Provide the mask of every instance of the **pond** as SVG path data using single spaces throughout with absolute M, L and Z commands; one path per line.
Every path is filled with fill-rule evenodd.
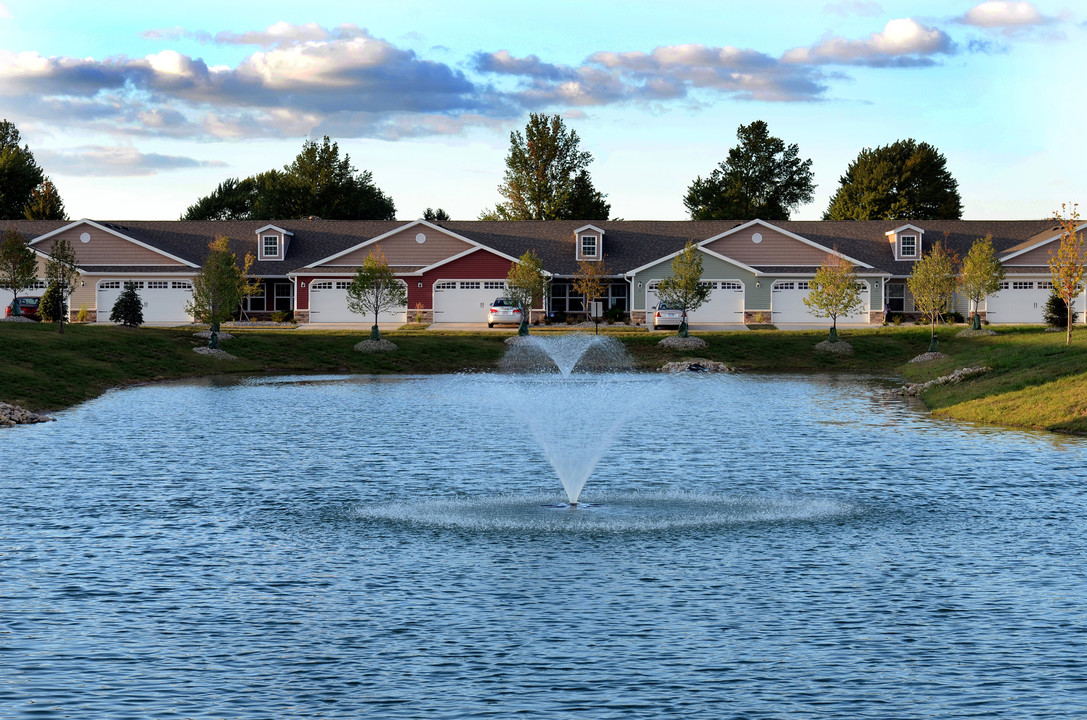
M 162 384 L 115 391 L 59 415 L 58 422 L 5 432 L 0 450 L 0 717 L 159 718 L 447 718 L 524 716 L 546 718 L 949 718 L 982 717 L 1082 718 L 1087 715 L 1087 440 L 944 423 L 883 392 L 878 378 L 685 374 L 677 376 L 626 374 L 574 375 L 565 380 L 493 374 L 428 377 L 289 377 Z M 576 508 L 558 473 L 588 474 Z M 596 455 L 570 471 L 561 465 L 570 455 Z

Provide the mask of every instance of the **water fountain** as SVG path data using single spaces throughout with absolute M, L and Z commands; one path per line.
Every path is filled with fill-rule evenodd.
M 592 335 L 571 334 L 551 337 L 521 337 L 513 341 L 501 367 L 512 376 L 502 387 L 503 396 L 514 415 L 523 422 L 562 482 L 570 507 L 576 508 L 585 483 L 621 429 L 635 414 L 641 400 L 652 399 L 659 383 L 639 383 L 641 392 L 616 386 L 615 372 L 631 369 L 631 359 L 620 342 L 612 338 Z M 584 372 L 575 375 L 575 368 Z

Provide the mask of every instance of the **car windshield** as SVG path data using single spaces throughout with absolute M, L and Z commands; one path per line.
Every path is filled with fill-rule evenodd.
M 658 310 L 667 310 L 674 309 L 676 308 L 671 308 L 670 306 L 663 302 L 659 302 L 661 303 L 658 303 Z
M 499 298 L 494 301 L 493 306 L 496 307 L 513 307 L 512 302 L 505 298 Z

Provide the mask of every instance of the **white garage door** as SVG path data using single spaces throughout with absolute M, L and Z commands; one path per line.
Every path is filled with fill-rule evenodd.
M 143 303 L 143 318 L 145 324 L 182 322 L 191 322 L 191 318 L 184 308 L 191 301 L 193 288 L 191 280 L 104 280 L 98 282 L 97 293 L 97 322 L 107 322 L 118 297 L 126 286 L 132 285 Z
M 323 281 L 311 281 L 309 289 L 310 323 L 364 323 L 373 324 L 373 314 L 365 316 L 351 312 L 347 305 L 347 290 L 352 282 L 344 280 L 327 280 Z M 406 307 L 381 313 L 378 317 L 379 324 L 402 324 L 406 322 Z
M 1052 285 L 1050 281 L 1030 280 L 1003 281 L 998 293 L 986 298 L 986 317 L 992 323 L 1042 323 L 1046 304 L 1051 293 Z
M 711 292 L 705 303 L 696 310 L 688 314 L 688 323 L 742 323 L 745 303 L 744 284 L 738 280 L 703 280 L 700 284 L 710 286 Z M 659 300 L 656 290 L 660 280 L 655 278 L 646 284 L 646 306 L 647 310 L 653 307 Z
M 804 302 L 810 291 L 809 281 L 778 281 L 773 284 L 771 303 L 773 323 L 809 323 L 822 324 L 830 319 L 816 317 Z M 860 281 L 858 285 L 860 289 L 860 310 L 850 315 L 837 318 L 837 324 L 869 324 L 870 287 L 866 281 Z
M 434 302 L 435 322 L 482 323 L 487 321 L 489 308 L 496 299 L 503 296 L 506 287 L 504 280 L 448 280 L 436 282 L 434 286 Z

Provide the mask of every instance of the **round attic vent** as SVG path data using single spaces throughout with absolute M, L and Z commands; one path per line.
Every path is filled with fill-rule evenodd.
M 756 244 L 761 243 L 763 236 L 757 232 L 752 234 L 752 242 Z
M 82 243 L 87 243 L 90 241 L 91 237 L 89 233 L 85 232 L 81 233 L 80 238 L 79 238 Z
M 416 242 L 421 244 L 426 242 L 426 238 L 427 239 L 425 234 L 420 232 L 415 237 Z

